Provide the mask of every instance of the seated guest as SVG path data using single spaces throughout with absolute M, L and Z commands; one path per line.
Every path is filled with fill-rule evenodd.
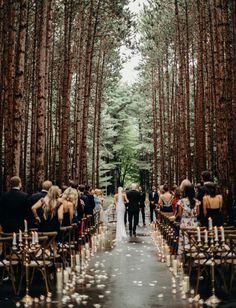
M 206 190 L 205 194 L 203 197 L 203 212 L 204 216 L 208 218 L 211 217 L 212 219 L 213 226 L 221 226 L 223 223 L 223 219 L 221 211 L 222 210 L 223 200 L 222 195 L 216 193 L 216 186 L 213 182 L 209 182 L 205 184 Z
M 94 225 L 94 214 L 95 204 L 94 197 L 90 192 L 90 187 L 91 186 L 87 185 L 86 186 L 80 185 L 80 188 L 79 188 L 82 193 L 81 196 L 81 198 L 84 202 L 84 210 L 85 216 L 90 215 L 92 216 L 92 225 Z
M 55 231 L 59 232 L 60 226 L 63 220 L 63 211 L 59 211 L 59 209 L 62 205 L 62 203 L 59 198 L 61 194 L 61 189 L 57 186 L 51 186 L 51 187 L 48 192 L 48 193 L 45 197 L 40 199 L 34 206 L 33 204 L 32 210 L 33 214 L 38 225 L 38 228 L 39 232 L 50 232 Z
M 18 232 L 20 230 L 24 230 L 24 220 L 27 219 L 28 221 L 28 197 L 27 193 L 21 191 L 22 186 L 21 179 L 17 176 L 15 176 L 10 179 L 10 184 L 11 188 L 9 192 L 2 194 L 0 201 L 0 223 L 2 227 L 2 231 L 7 233 Z
M 61 203 L 62 201 L 62 205 L 59 209 L 59 216 L 63 216 L 62 226 L 68 226 L 72 224 L 74 216 L 75 216 L 75 210 L 77 206 L 78 198 L 78 194 L 77 190 L 71 187 L 68 187 L 63 193 L 61 198 L 60 199 Z
M 43 198 L 47 195 L 48 191 L 52 185 L 52 182 L 48 180 L 47 180 L 42 183 L 42 187 L 41 191 L 37 192 L 38 193 L 32 194 L 29 198 L 29 210 L 30 208 L 29 215 L 30 215 L 29 220 L 30 227 L 35 228 L 33 227 L 37 227 L 34 223 L 34 219 L 33 214 L 31 208 L 36 202 L 42 198 Z
M 163 185 L 163 194 L 161 194 L 159 200 L 160 210 L 163 212 L 173 212 L 172 207 L 173 194 L 170 193 L 167 185 Z
M 194 187 L 192 184 L 191 186 L 187 185 L 184 188 L 183 192 L 183 196 L 177 203 L 178 209 L 179 207 L 178 214 L 179 218 L 180 216 L 180 230 L 179 243 L 178 254 L 182 255 L 183 251 L 183 244 L 187 245 L 187 239 L 185 239 L 185 244 L 183 241 L 183 236 L 181 230 L 183 228 L 195 228 L 198 226 L 198 222 L 197 218 L 199 214 L 199 206 L 200 202 L 195 198 L 195 192 Z

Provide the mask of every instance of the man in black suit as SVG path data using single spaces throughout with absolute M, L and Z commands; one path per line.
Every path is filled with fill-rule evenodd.
M 48 180 L 47 180 L 42 183 L 42 187 L 41 191 L 36 192 L 38 193 L 32 194 L 29 198 L 29 202 L 31 206 L 35 204 L 36 202 L 42 198 L 43 198 L 47 195 L 48 191 L 52 185 L 52 182 Z
M 145 203 L 146 195 L 144 191 L 143 190 L 142 186 L 139 187 L 140 197 L 140 209 L 142 216 L 143 226 L 147 225 L 145 223 Z
M 24 192 L 20 191 L 22 186 L 21 179 L 17 176 L 15 176 L 10 179 L 10 184 L 11 188 L 9 192 L 5 193 L 1 196 L 0 203 L 0 223 L 4 232 L 9 233 L 15 232 L 19 232 L 19 229 L 24 231 L 24 220 L 28 218 L 28 194 Z
M 150 222 L 153 222 L 153 214 L 158 204 L 159 197 L 155 186 L 152 186 L 152 191 L 150 192 L 149 193 L 150 210 Z
M 35 218 L 31 210 L 32 206 L 39 200 L 47 195 L 48 191 L 52 185 L 52 182 L 48 180 L 47 180 L 42 183 L 42 187 L 41 191 L 40 191 L 36 193 L 31 195 L 28 200 L 29 204 L 29 224 L 31 228 L 37 227 L 34 223 Z
M 91 215 L 92 217 L 91 222 L 93 226 L 94 224 L 94 214 L 95 204 L 94 197 L 90 192 L 90 187 L 89 185 L 83 186 L 85 185 L 81 185 L 80 184 L 79 189 L 81 192 L 81 198 L 84 202 L 84 212 L 85 216 Z
M 132 236 L 132 231 L 133 233 L 133 235 L 136 236 L 136 227 L 138 223 L 139 214 L 140 198 L 140 194 L 137 190 L 137 186 L 136 184 L 132 184 L 131 186 L 131 190 L 127 192 L 127 197 L 129 201 L 128 206 L 128 212 L 129 226 L 130 236 Z
M 202 226 L 207 226 L 208 224 L 207 218 L 204 216 L 203 211 L 203 197 L 205 196 L 206 192 L 206 186 L 208 183 L 212 183 L 211 180 L 211 173 L 208 171 L 203 171 L 201 174 L 201 185 L 197 194 L 196 198 L 201 202 L 199 212 L 199 216 L 198 218 Z

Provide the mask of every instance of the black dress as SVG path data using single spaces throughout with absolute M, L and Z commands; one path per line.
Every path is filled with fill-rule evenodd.
M 38 227 L 38 231 L 41 232 L 59 232 L 60 228 L 60 224 L 58 218 L 58 210 L 60 206 L 59 204 L 55 209 L 53 215 L 51 216 L 50 214 L 45 220 L 44 214 L 43 207 L 40 207 L 37 211 L 38 215 L 40 219 L 40 222 Z
M 218 226 L 218 227 L 223 225 L 223 219 L 220 208 L 207 208 L 207 215 L 208 219 L 210 217 L 212 218 L 212 222 L 213 226 Z
M 69 212 L 67 212 L 63 214 L 63 217 L 62 226 L 70 226 L 71 225 L 70 221 L 70 217 Z

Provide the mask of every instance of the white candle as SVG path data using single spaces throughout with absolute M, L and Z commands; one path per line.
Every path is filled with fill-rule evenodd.
M 24 220 L 24 228 L 25 228 L 24 232 L 28 232 L 28 227 L 27 220 Z
M 35 244 L 38 244 L 39 242 L 38 236 L 38 232 L 35 231 L 34 235 L 35 233 Z
M 210 216 L 208 219 L 208 226 L 209 230 L 212 230 L 212 219 Z
M 200 242 L 201 240 L 200 228 L 198 226 L 197 228 L 197 237 L 198 237 L 197 241 Z
M 64 278 L 64 284 L 68 282 L 69 278 L 69 273 L 67 269 L 66 268 L 63 272 Z
M 189 277 L 188 276 L 184 276 L 183 285 L 183 290 L 185 293 L 189 292 Z
M 22 232 L 23 231 L 19 230 L 19 241 L 21 244 L 22 240 Z
M 174 275 L 177 275 L 177 261 L 175 258 L 173 261 L 173 271 Z
M 36 244 L 35 243 L 35 237 L 34 232 L 30 233 L 32 234 L 32 245 Z
M 57 283 L 57 290 L 58 292 L 62 291 L 62 286 L 63 278 L 61 269 L 57 269 L 56 275 Z
M 71 266 L 73 269 L 74 265 L 74 255 L 72 253 L 71 258 Z
M 208 231 L 207 230 L 203 231 L 205 232 L 205 243 L 208 243 Z
M 218 241 L 218 231 L 217 226 L 214 226 L 214 229 L 215 241 Z
M 13 239 L 12 244 L 15 245 L 17 244 L 16 239 L 16 233 L 14 231 L 13 235 Z
M 166 258 L 167 265 L 169 268 L 170 264 L 170 255 L 168 254 L 167 253 Z
M 221 234 L 222 242 L 224 242 L 225 241 L 224 228 L 222 225 L 221 230 Z
M 76 264 L 77 266 L 80 265 L 80 255 L 78 254 L 75 255 Z

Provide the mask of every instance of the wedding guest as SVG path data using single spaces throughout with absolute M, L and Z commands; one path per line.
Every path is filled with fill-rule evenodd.
M 208 218 L 211 217 L 213 226 L 222 226 L 223 222 L 222 212 L 223 200 L 222 195 L 216 193 L 216 186 L 214 183 L 208 182 L 210 183 L 205 184 L 206 191 L 204 196 L 203 197 L 203 212 L 204 216 Z
M 104 204 L 104 197 L 101 189 L 95 189 L 94 194 L 95 207 L 97 220 L 97 223 L 103 223 L 104 221 L 104 212 L 103 208 Z
M 158 204 L 159 197 L 155 186 L 152 186 L 152 190 L 153 191 L 149 192 L 149 197 L 150 213 L 150 222 L 153 222 L 153 214 Z
M 183 244 L 186 246 L 188 245 L 187 240 L 185 237 L 185 242 L 183 243 L 183 235 L 181 231 L 182 228 L 195 228 L 198 226 L 198 222 L 197 217 L 199 213 L 199 206 L 200 202 L 195 197 L 195 192 L 194 187 L 192 184 L 191 186 L 187 185 L 184 188 L 183 193 L 183 197 L 176 203 L 179 207 L 178 215 L 180 218 L 180 227 L 179 242 L 178 253 L 180 256 L 183 252 Z
M 91 186 L 87 185 L 86 186 L 80 185 L 80 188 L 79 188 L 82 193 L 81 195 L 81 199 L 84 201 L 84 210 L 85 216 L 91 215 L 91 222 L 93 226 L 94 224 L 94 212 L 95 206 L 94 197 L 90 192 L 90 187 Z
M 164 193 L 160 195 L 159 202 L 160 210 L 163 212 L 172 212 L 172 204 L 173 196 L 169 191 L 167 184 L 166 184 L 164 185 L 163 186 L 163 191 Z
M 178 212 L 177 202 L 180 200 L 181 196 L 180 190 L 177 186 L 177 190 L 176 188 L 175 194 L 172 200 L 172 207 L 173 215 L 177 216 Z
M 228 224 L 233 226 L 235 223 L 235 216 L 236 218 L 235 211 L 235 207 L 233 205 L 233 199 L 232 192 L 230 188 L 226 187 L 224 194 L 224 202 L 226 211 L 226 215 Z
M 145 221 L 145 203 L 146 195 L 144 191 L 143 190 L 142 186 L 139 187 L 140 197 L 140 211 L 142 215 L 142 218 L 143 226 L 146 226 Z
M 47 180 L 42 183 L 42 187 L 41 191 L 37 192 L 38 193 L 33 194 L 29 197 L 29 201 L 31 206 L 35 204 L 39 199 L 43 198 L 47 195 L 48 191 L 52 185 L 52 182 L 49 180 Z
M 140 203 L 140 195 L 137 189 L 137 185 L 133 183 L 131 186 L 131 190 L 127 192 L 128 206 L 128 210 L 129 228 L 130 236 L 132 236 L 132 231 L 133 233 L 133 235 L 136 236 L 136 227 L 138 224 L 139 207 Z
M 59 216 L 63 215 L 63 220 L 61 224 L 63 226 L 68 226 L 72 224 L 75 214 L 75 210 L 77 206 L 78 200 L 78 193 L 76 189 L 71 187 L 68 187 L 63 193 L 61 198 L 60 199 L 62 206 L 61 205 L 58 211 L 59 212 Z M 62 210 L 62 214 L 61 212 Z
M 52 185 L 52 182 L 48 180 L 47 180 L 42 183 L 42 187 L 41 191 L 37 192 L 38 193 L 32 194 L 29 198 L 29 210 L 30 208 L 29 215 L 29 226 L 30 228 L 34 228 L 37 227 L 34 223 L 34 219 L 33 214 L 31 208 L 36 202 L 42 198 L 43 198 L 47 195 L 48 191 Z
M 2 231 L 7 233 L 18 232 L 20 230 L 24 230 L 24 220 L 26 219 L 28 220 L 29 209 L 28 206 L 28 194 L 21 191 L 22 185 L 20 177 L 15 176 L 10 179 L 10 184 L 11 190 L 1 195 L 0 204 L 0 223 L 2 227 Z
M 59 232 L 61 223 L 62 223 L 63 219 L 63 210 L 59 211 L 59 209 L 62 205 L 62 203 L 59 198 L 61 194 L 61 189 L 57 186 L 53 185 L 49 190 L 47 195 L 43 198 L 41 198 L 34 206 L 33 204 L 32 210 L 33 214 L 38 225 L 38 230 L 41 232 L 48 232 L 55 231 Z
M 203 171 L 201 174 L 201 185 L 197 194 L 197 198 L 200 202 L 200 206 L 199 217 L 198 217 L 200 222 L 202 226 L 207 226 L 206 216 L 204 215 L 203 210 L 203 198 L 206 193 L 206 184 L 211 183 L 212 183 L 211 177 L 211 173 L 208 171 Z

